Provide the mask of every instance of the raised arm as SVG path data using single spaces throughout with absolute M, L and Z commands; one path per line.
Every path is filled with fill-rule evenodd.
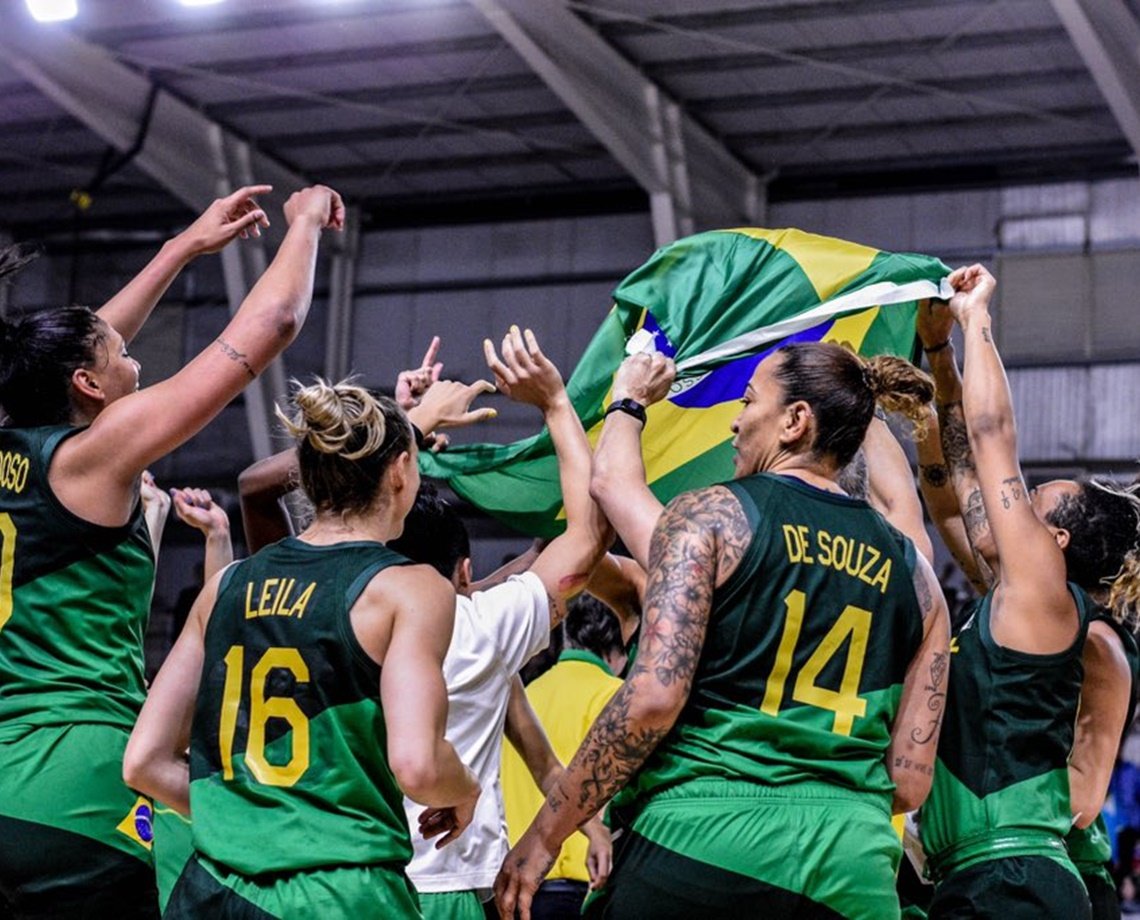
M 323 228 L 342 226 L 344 209 L 338 195 L 328 188 L 314 187 L 292 195 L 285 208 L 290 227 L 273 261 L 218 339 L 170 379 L 116 400 L 100 412 L 89 428 L 60 445 L 50 473 L 54 491 L 70 510 L 96 523 L 121 524 L 129 517 L 135 480 L 143 468 L 195 435 L 256 377 L 297 336 L 310 305 L 319 237 Z
M 174 279 L 189 262 L 201 255 L 218 251 L 238 236 L 260 236 L 260 227 L 269 227 L 267 215 L 257 204 L 255 196 L 268 193 L 273 187 L 266 185 L 255 185 L 239 189 L 227 197 L 215 201 L 190 226 L 163 245 L 159 252 L 135 278 L 97 311 L 101 319 L 118 331 L 128 343 L 134 338 Z
M 208 581 L 192 607 L 188 620 L 149 690 L 146 700 L 131 735 L 124 755 L 123 778 L 128 786 L 165 803 L 184 815 L 189 815 L 189 766 L 186 755 L 190 740 L 191 724 L 203 667 L 205 626 L 215 603 L 221 572 Z
M 239 499 L 247 547 L 250 554 L 293 533 L 292 521 L 283 503 L 283 498 L 299 486 L 300 474 L 296 450 L 291 448 L 251 464 L 238 475 Z
M 533 822 L 506 859 L 495 886 L 499 916 L 512 919 L 516 906 L 524 920 L 530 920 L 530 901 L 566 838 L 600 809 L 633 776 L 672 727 L 687 700 L 704 643 L 714 590 L 735 570 L 752 537 L 751 529 L 737 499 L 724 487 L 717 486 L 680 495 L 663 512 L 652 539 L 652 556 L 641 647 L 629 677 L 603 710 Z
M 923 619 L 924 638 L 906 673 L 899 707 L 893 726 L 887 763 L 890 776 L 896 787 L 893 799 L 893 812 L 897 814 L 914 810 L 920 806 L 930 792 L 944 710 L 950 661 L 949 615 L 945 599 L 933 570 L 925 558 L 918 556 L 914 576 L 914 587 Z
M 949 486 L 970 548 L 969 555 L 978 560 L 975 564 L 984 583 L 987 571 L 997 571 L 997 555 L 979 485 L 974 457 L 967 434 L 962 404 L 962 385 L 951 335 L 953 316 L 946 304 L 935 301 L 925 301 L 919 309 L 917 328 L 935 383 L 936 430 L 939 434 L 938 448 L 948 479 L 940 488 Z M 927 466 L 935 480 L 941 479 L 932 444 L 927 444 L 926 460 L 920 452 L 920 464 Z M 922 476 L 923 495 L 930 495 Z
M 869 502 L 887 521 L 911 540 L 920 554 L 929 562 L 933 562 L 933 547 L 924 523 L 922 509 L 914 484 L 910 465 L 903 450 L 885 422 L 873 417 L 863 443 L 863 448 L 867 466 Z
M 157 560 L 164 531 L 171 505 L 171 498 L 157 486 L 153 476 L 147 471 L 143 471 L 140 482 L 140 498 L 142 502 L 144 514 L 154 554 Z
M 1095 621 L 1090 625 L 1083 653 L 1084 674 L 1073 748 L 1068 765 L 1071 808 L 1075 825 L 1080 828 L 1088 827 L 1098 816 L 1106 798 L 1118 749 L 1125 729 L 1132 686 L 1132 675 L 1121 639 L 1110 625 L 1102 621 Z
M 649 488 L 642 452 L 641 438 L 645 423 L 630 412 L 616 410 L 608 413 L 594 454 L 590 492 L 635 560 L 645 569 L 648 565 L 650 539 L 664 506 Z M 667 394 L 676 374 L 672 360 L 660 354 L 635 354 L 626 358 L 615 375 L 612 396 L 613 401 L 630 400 L 644 408 L 663 399 Z
M 528 329 L 524 334 L 514 325 L 503 341 L 501 360 L 489 339 L 484 342 L 485 355 L 500 390 L 513 399 L 534 405 L 541 410 L 558 460 L 560 482 L 567 522 L 566 530 L 540 553 L 530 570 L 542 580 L 548 593 L 552 628 L 565 617 L 569 600 L 584 589 L 592 571 L 604 553 L 611 537 L 611 531 L 601 511 L 589 495 L 591 455 L 585 433 L 567 394 L 558 370 L 542 352 L 532 332 Z
M 1016 428 L 1008 380 L 992 338 L 989 305 L 996 282 L 980 264 L 956 270 L 948 279 L 956 292 L 949 306 L 963 330 L 965 345 L 962 404 L 966 430 L 976 463 L 977 479 L 1001 567 L 991 614 L 991 629 L 998 643 L 1024 652 L 1045 654 L 1063 651 L 1076 639 L 1079 624 L 1074 601 L 1067 588 L 1065 559 L 1057 539 L 1035 512 L 1018 464 Z
M 595 569 L 586 587 L 586 591 L 608 606 L 617 616 L 620 626 L 623 644 L 628 644 L 635 633 L 640 622 L 643 607 L 647 576 L 645 570 L 633 559 L 608 552 Z
M 203 489 L 171 489 L 175 510 L 180 520 L 202 533 L 205 542 L 204 577 L 208 580 L 233 562 L 233 553 L 228 515 L 223 508 L 214 501 L 209 491 Z
M 915 432 L 915 444 L 918 458 L 920 490 L 931 518 L 950 553 L 975 590 L 982 594 L 989 590 L 993 580 L 993 575 L 988 565 L 975 553 L 968 537 L 960 506 L 942 450 L 939 414 L 933 404 L 929 408 L 926 427 Z

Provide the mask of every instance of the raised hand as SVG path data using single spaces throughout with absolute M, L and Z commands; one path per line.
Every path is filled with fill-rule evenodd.
M 169 510 L 171 499 L 162 489 L 158 487 L 152 474 L 147 470 L 142 473 L 140 484 L 140 496 L 145 514 L 160 513 L 164 519 Z
M 207 535 L 224 530 L 228 533 L 229 525 L 228 517 L 224 509 L 213 501 L 211 494 L 206 489 L 185 488 L 171 490 L 175 511 L 180 520 Z
M 614 377 L 613 390 L 613 399 L 632 399 L 644 406 L 656 403 L 667 395 L 676 375 L 676 369 L 673 360 L 659 353 L 650 354 L 640 353 L 629 356 L 623 361 Z
M 948 302 L 949 310 L 960 324 L 969 313 L 988 311 L 989 304 L 996 289 L 996 280 L 986 268 L 979 264 L 957 269 L 947 278 L 955 293 Z
M 239 189 L 227 196 L 216 200 L 180 235 L 187 243 L 192 254 L 198 255 L 218 252 L 236 237 L 246 238 L 260 236 L 261 229 L 270 226 L 266 213 L 258 204 L 255 196 L 265 194 L 273 190 L 271 185 L 251 185 Z
M 324 185 L 315 185 L 293 193 L 284 205 L 284 212 L 287 223 L 291 226 L 296 220 L 303 217 L 315 220 L 320 228 L 327 229 L 343 230 L 346 212 L 344 203 L 339 193 Z
M 490 407 L 471 410 L 471 403 L 481 394 L 495 392 L 495 386 L 488 381 L 478 380 L 469 385 L 454 381 L 438 381 L 426 393 L 418 406 L 408 412 L 409 419 L 426 434 L 432 434 L 437 428 L 460 427 L 496 417 L 497 411 Z
M 566 398 L 566 392 L 559 370 L 542 352 L 532 331 L 528 329 L 523 334 L 517 325 L 512 325 L 503 340 L 501 348 L 501 358 L 496 353 L 493 343 L 488 339 L 484 339 L 484 351 L 488 366 L 495 376 L 498 389 L 515 401 L 531 404 L 545 412 L 561 400 Z
M 924 349 L 931 349 L 942 345 L 949 340 L 954 322 L 954 317 L 945 301 L 927 299 L 919 302 L 916 320 L 916 329 Z
M 403 371 L 398 375 L 395 391 L 395 401 L 406 412 L 418 405 L 422 397 L 432 385 L 438 381 L 444 364 L 436 361 L 440 345 L 440 336 L 434 336 L 425 354 L 420 367 Z

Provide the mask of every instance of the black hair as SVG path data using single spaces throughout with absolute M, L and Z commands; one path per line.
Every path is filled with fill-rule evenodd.
M 1136 487 L 1122 488 L 1093 479 L 1083 478 L 1077 481 L 1079 492 L 1062 496 L 1046 517 L 1047 524 L 1069 531 L 1069 540 L 1064 552 L 1068 579 L 1090 592 L 1095 592 L 1118 580 L 1118 576 L 1126 576 L 1128 581 L 1134 580 L 1130 561 L 1135 558 L 1140 535 L 1140 522 Z M 1124 589 L 1128 586 L 1113 584 L 1114 589 Z
M 31 313 L 12 320 L 0 320 L 0 403 L 11 425 L 21 427 L 69 423 L 72 414 L 71 379 L 75 370 L 96 364 L 98 348 L 106 342 L 106 328 L 95 313 L 87 307 L 75 306 Z
M 564 627 L 567 646 L 591 652 L 603 658 L 610 653 L 624 653 L 624 648 L 619 621 L 616 615 L 603 603 L 590 595 L 581 594 L 570 603 Z
M 430 565 L 450 581 L 457 565 L 463 559 L 470 556 L 470 542 L 467 530 L 455 509 L 439 496 L 434 484 L 422 480 L 414 506 L 405 518 L 402 535 L 386 545 L 416 563 Z
M 776 352 L 784 358 L 773 374 L 784 390 L 784 405 L 803 400 L 810 406 L 815 419 L 815 437 L 810 449 L 817 457 L 831 457 L 839 468 L 849 463 L 864 440 L 877 400 L 887 409 L 902 412 L 917 423 L 925 406 L 934 396 L 933 383 L 927 375 L 902 359 L 887 355 L 864 360 L 848 348 L 832 343 L 813 342 L 785 345 Z

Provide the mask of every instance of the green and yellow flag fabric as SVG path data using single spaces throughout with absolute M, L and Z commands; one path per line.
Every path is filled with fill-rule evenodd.
M 732 477 L 730 426 L 752 371 L 768 352 L 790 341 L 847 341 L 864 356 L 888 353 L 910 358 L 914 352 L 916 303 L 923 298 L 950 295 L 943 282 L 950 270 L 938 259 L 922 255 L 893 253 L 793 229 L 744 228 L 700 233 L 665 246 L 619 284 L 614 293 L 614 307 L 596 333 L 567 384 L 568 393 L 593 444 L 600 433 L 614 373 L 628 352 L 656 349 L 675 358 L 679 375 L 667 399 L 649 408 L 643 450 L 650 487 L 664 503 L 683 491 Z M 550 537 L 563 529 L 557 463 L 546 431 L 509 445 L 464 445 L 437 455 L 420 455 L 423 474 L 447 480 L 457 494 L 521 532 Z

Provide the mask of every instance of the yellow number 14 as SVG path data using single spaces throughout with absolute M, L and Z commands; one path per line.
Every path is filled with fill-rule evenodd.
M 849 604 L 799 671 L 792 693 L 793 700 L 835 713 L 831 731 L 843 735 L 850 735 L 855 718 L 865 715 L 867 701 L 857 696 L 868 643 L 872 616 L 871 612 Z M 797 588 L 785 598 L 787 615 L 774 666 L 767 681 L 761 711 L 774 717 L 778 715 L 804 619 L 806 602 L 805 594 Z M 849 637 L 850 642 L 838 692 L 815 683 L 824 669 Z

